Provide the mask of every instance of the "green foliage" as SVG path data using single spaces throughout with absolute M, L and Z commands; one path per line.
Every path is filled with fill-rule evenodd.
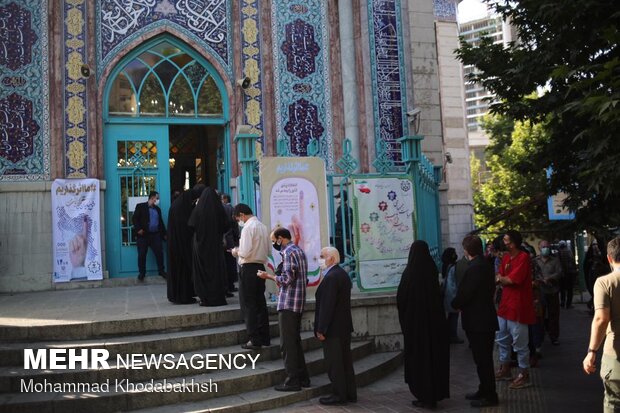
M 510 167 L 532 180 L 549 165 L 554 171 L 549 184 L 540 186 L 544 193 L 552 194 L 562 189 L 568 196 L 568 206 L 577 211 L 577 227 L 603 228 L 620 223 L 620 167 L 620 151 L 617 143 L 620 130 L 620 23 L 620 3 L 616 0 L 519 0 L 508 2 L 486 1 L 515 27 L 520 41 L 511 43 L 508 48 L 493 44 L 490 38 L 483 39 L 477 47 L 462 42 L 457 54 L 463 63 L 476 66 L 477 70 L 469 79 L 481 83 L 498 97 L 498 102 L 492 106 L 492 112 L 522 122 L 521 126 L 530 129 L 536 136 L 537 145 L 530 145 L 525 142 L 517 143 L 516 135 L 505 153 L 509 156 L 515 156 L 522 151 L 528 151 L 525 159 L 509 161 Z M 535 193 L 522 193 L 522 181 L 511 177 L 506 185 L 517 191 L 514 200 L 532 197 Z M 506 134 L 500 134 L 495 151 L 507 143 Z M 503 202 L 508 195 L 498 188 L 497 202 Z M 539 127 L 545 129 L 545 133 L 538 131 Z
M 547 223 L 546 196 L 545 197 L 546 181 L 545 171 L 533 162 L 536 152 L 545 145 L 549 138 L 542 124 L 533 125 L 530 121 L 513 121 L 508 118 L 499 116 L 487 116 L 483 121 L 483 126 L 490 138 L 491 143 L 486 152 L 486 162 L 490 172 L 487 180 L 481 183 L 474 181 L 474 200 L 476 227 L 485 227 L 490 224 L 489 231 L 499 231 L 506 228 L 525 230 L 545 227 Z M 471 162 L 472 174 L 477 174 L 481 163 L 475 158 Z

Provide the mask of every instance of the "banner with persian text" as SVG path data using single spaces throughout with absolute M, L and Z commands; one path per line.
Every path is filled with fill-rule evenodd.
M 101 224 L 100 217 L 100 192 L 99 179 L 56 179 L 52 185 L 52 211 L 53 259 L 54 263 L 53 282 L 60 282 L 96 280 L 103 280 L 100 237 Z
M 409 250 L 415 238 L 414 211 L 414 188 L 411 179 L 405 175 L 396 177 L 360 178 L 353 179 L 354 211 L 354 234 L 357 256 L 358 286 L 362 291 L 392 289 L 397 287 L 406 264 Z

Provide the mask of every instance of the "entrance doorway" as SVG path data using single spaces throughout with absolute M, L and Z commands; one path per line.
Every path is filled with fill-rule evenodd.
M 171 125 L 169 129 L 169 148 L 170 184 L 173 197 L 178 193 L 191 188 L 198 183 L 223 190 L 221 179 L 224 171 L 224 161 L 218 154 L 223 153 L 224 146 L 223 144 L 224 128 L 220 126 L 206 125 Z
M 110 277 L 128 277 L 138 275 L 136 237 L 133 232 L 132 219 L 136 204 L 147 200 L 150 191 L 160 192 L 160 205 L 165 223 L 174 191 L 180 191 L 201 183 L 227 192 L 230 175 L 230 156 L 228 120 L 228 99 L 223 81 L 211 64 L 201 55 L 179 40 L 169 35 L 163 35 L 140 46 L 120 61 L 108 79 L 104 94 L 104 160 L 107 188 L 105 194 L 106 266 Z M 147 274 L 158 274 L 153 254 L 147 254 Z

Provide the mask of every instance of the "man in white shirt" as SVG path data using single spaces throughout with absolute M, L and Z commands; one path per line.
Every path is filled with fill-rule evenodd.
M 259 349 L 263 346 L 270 346 L 269 322 L 265 296 L 265 280 L 257 277 L 258 271 L 264 271 L 271 245 L 269 233 L 265 225 L 260 222 L 254 215 L 250 207 L 245 204 L 237 204 L 233 211 L 233 215 L 242 229 L 238 247 L 231 250 L 232 255 L 238 258 L 238 262 L 240 266 L 239 279 L 239 299 L 249 338 L 248 342 L 241 347 L 245 349 Z

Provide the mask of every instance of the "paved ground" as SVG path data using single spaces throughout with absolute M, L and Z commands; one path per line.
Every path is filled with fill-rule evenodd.
M 603 390 L 599 376 L 586 376 L 581 369 L 581 363 L 588 345 L 591 318 L 587 313 L 585 305 L 576 304 L 574 309 L 562 310 L 561 317 L 562 328 L 561 344 L 555 347 L 546 342 L 543 348 L 543 357 L 538 367 L 532 370 L 532 377 L 535 385 L 529 389 L 509 390 L 506 383 L 499 383 L 500 407 L 481 409 L 486 413 L 530 412 L 543 413 L 549 412 L 576 413 L 601 412 Z M 295 412 L 311 413 L 322 412 L 411 412 L 426 410 L 414 408 L 411 404 L 413 398 L 403 380 L 403 368 L 400 369 L 381 380 L 358 390 L 358 403 L 340 407 L 328 407 L 320 405 L 317 399 L 270 411 L 274 413 Z M 464 398 L 466 393 L 476 390 L 478 382 L 471 356 L 466 344 L 451 346 L 451 399 L 440 402 L 435 412 L 465 412 L 481 410 L 471 408 Z
M 180 306 L 171 305 L 166 299 L 165 284 L 145 284 L 147 285 L 109 288 L 84 289 L 10 295 L 0 295 L 0 325 L 42 325 L 163 316 L 217 311 L 227 307 L 207 308 L 196 305 Z M 531 370 L 534 387 L 516 391 L 507 389 L 506 384 L 502 383 L 499 388 L 501 404 L 498 408 L 484 409 L 485 412 L 573 412 L 577 413 L 600 412 L 602 404 L 602 385 L 598 376 L 586 376 L 581 370 L 581 362 L 588 345 L 590 318 L 584 304 L 577 303 L 574 309 L 561 311 L 561 345 L 555 347 L 546 342 L 543 348 L 544 357 L 538 368 Z M 359 402 L 345 407 L 322 407 L 316 399 L 280 409 L 273 412 L 321 412 L 325 411 L 388 412 L 416 411 L 411 404 L 412 397 L 402 378 L 402 368 L 377 382 L 359 390 Z M 464 399 L 464 394 L 477 388 L 477 379 L 474 366 L 467 345 L 453 345 L 451 357 L 451 399 L 440 402 L 437 412 L 474 411 Z M 236 308 L 238 300 L 234 298 L 229 301 L 229 308 Z

